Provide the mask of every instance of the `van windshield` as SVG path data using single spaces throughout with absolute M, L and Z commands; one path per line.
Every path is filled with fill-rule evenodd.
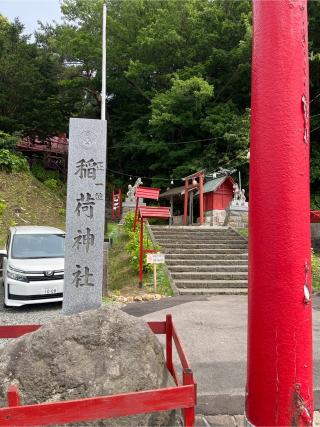
M 34 234 L 36 235 L 28 234 L 18 234 L 14 236 L 12 245 L 11 254 L 12 258 L 17 259 L 27 259 L 50 258 L 64 258 L 64 249 L 65 235 L 61 234 Z

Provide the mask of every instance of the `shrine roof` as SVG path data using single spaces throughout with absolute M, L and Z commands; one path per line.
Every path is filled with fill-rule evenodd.
M 180 186 L 178 187 L 172 188 L 160 194 L 159 198 L 170 198 L 170 196 L 174 196 L 183 195 L 184 193 L 184 186 Z
M 214 192 L 227 180 L 231 180 L 232 184 L 234 182 L 231 176 L 229 175 L 224 176 L 215 178 L 214 178 L 206 182 L 205 183 L 203 189 L 203 193 Z M 199 191 L 195 194 L 198 195 L 199 195 Z

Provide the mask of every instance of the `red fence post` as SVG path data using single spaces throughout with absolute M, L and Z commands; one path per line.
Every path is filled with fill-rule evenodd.
M 135 211 L 134 226 L 134 233 L 136 230 L 136 226 L 138 218 L 138 211 L 139 199 L 140 198 L 136 197 L 136 207 Z
M 184 423 L 184 427 L 193 427 L 195 424 L 195 406 L 189 408 L 185 408 L 183 411 Z M 183 371 L 183 385 L 189 385 L 194 384 L 194 382 L 193 373 L 191 369 L 185 368 Z M 195 391 L 195 405 L 196 403 L 196 389 Z
M 167 367 L 170 373 L 173 375 L 173 364 L 172 345 L 172 315 L 168 314 L 167 316 L 166 314 L 166 359 Z
M 204 208 L 203 191 L 203 176 L 202 172 L 199 176 L 199 196 L 200 214 L 200 225 L 203 225 L 204 223 Z
M 8 406 L 11 407 L 20 406 L 20 398 L 17 386 L 15 385 L 11 385 L 13 386 L 10 386 L 7 392 L 7 396 Z
M 186 225 L 187 225 L 188 206 L 188 180 L 186 177 L 185 182 L 185 187 L 184 192 L 185 190 L 184 199 L 184 207 L 183 220 L 183 224 Z
M 143 261 L 144 255 L 143 238 L 144 226 L 143 217 L 141 217 L 140 220 L 141 221 L 140 226 L 140 262 L 139 281 L 139 288 L 142 288 L 143 280 Z
M 246 401 L 246 417 L 250 424 L 256 426 L 311 426 L 313 413 L 312 356 L 312 326 L 310 244 L 309 158 L 309 97 L 307 0 L 270 1 L 254 0 L 253 5 L 253 45 L 250 174 L 249 244 L 249 270 L 248 359 Z M 277 189 L 271 198 L 266 197 L 271 188 Z

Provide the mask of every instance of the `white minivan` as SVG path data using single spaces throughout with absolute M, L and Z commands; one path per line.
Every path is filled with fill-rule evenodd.
M 64 267 L 64 251 L 65 235 L 64 231 L 53 227 L 35 226 L 17 226 L 10 228 L 5 249 L 0 251 L 0 256 L 3 260 L 4 305 L 17 307 L 29 304 L 33 304 L 62 301 L 63 297 Z

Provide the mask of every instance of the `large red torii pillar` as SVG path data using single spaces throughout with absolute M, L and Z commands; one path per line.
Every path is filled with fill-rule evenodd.
M 284 0 L 280 1 L 254 0 L 253 5 L 254 28 L 253 37 L 251 145 L 250 154 L 249 275 L 248 362 L 246 398 L 246 418 L 251 426 L 311 426 L 313 413 L 312 354 L 312 309 L 310 300 L 311 290 L 309 178 L 309 102 L 307 0 Z

